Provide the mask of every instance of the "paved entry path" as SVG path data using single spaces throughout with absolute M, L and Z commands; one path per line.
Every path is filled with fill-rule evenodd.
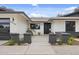
M 55 54 L 54 49 L 53 51 L 52 47 L 48 42 L 48 35 L 44 35 L 46 36 L 33 36 L 32 39 L 32 43 L 29 47 L 28 52 L 27 50 L 26 54 Z

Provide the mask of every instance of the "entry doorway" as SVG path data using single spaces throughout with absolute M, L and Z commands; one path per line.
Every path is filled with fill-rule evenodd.
M 50 30 L 51 28 L 51 23 L 44 23 L 44 34 L 48 34 L 52 31 Z

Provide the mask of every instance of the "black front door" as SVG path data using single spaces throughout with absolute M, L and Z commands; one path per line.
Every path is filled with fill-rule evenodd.
M 66 32 L 75 32 L 75 21 L 66 21 Z
M 50 31 L 51 27 L 51 23 L 44 23 L 44 34 L 48 34 L 52 31 Z

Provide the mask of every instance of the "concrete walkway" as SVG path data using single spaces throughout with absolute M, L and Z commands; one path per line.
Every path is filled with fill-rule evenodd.
M 33 36 L 32 39 L 32 43 L 29 48 L 29 49 L 26 54 L 38 54 L 36 55 L 41 54 L 55 54 L 54 49 L 53 51 L 52 47 L 48 42 L 48 36 Z
M 75 45 L 71 46 L 67 45 L 55 45 L 57 46 L 53 45 L 51 46 L 48 42 L 48 36 L 33 36 L 32 39 L 32 44 L 24 46 L 0 46 L 0 55 L 41 55 L 39 54 L 44 55 L 79 55 L 79 45 Z

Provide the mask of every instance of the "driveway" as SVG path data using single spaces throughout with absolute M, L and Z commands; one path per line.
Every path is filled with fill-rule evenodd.
M 79 55 L 79 45 L 72 45 L 74 46 L 66 45 L 50 45 L 48 42 L 48 36 L 33 36 L 32 39 L 32 44 L 24 46 L 0 46 L 0 55 L 41 55 L 39 54 L 44 55 Z

